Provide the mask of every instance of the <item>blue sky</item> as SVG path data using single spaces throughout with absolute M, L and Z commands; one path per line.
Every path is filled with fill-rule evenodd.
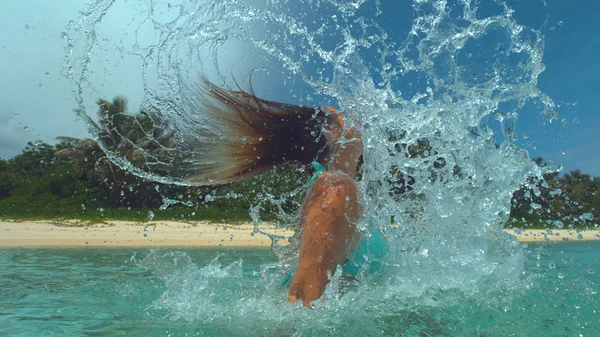
M 529 138 L 520 143 L 533 142 L 528 148 L 531 157 L 540 156 L 563 165 L 566 171 L 577 169 L 600 177 L 600 113 L 598 109 L 600 100 L 600 1 L 526 0 L 512 0 L 507 3 L 515 10 L 514 16 L 520 24 L 541 30 L 545 37 L 544 62 L 547 70 L 539 77 L 539 87 L 560 105 L 559 111 L 566 122 L 558 121 L 546 126 L 540 116 L 522 116 L 518 124 L 517 132 L 530 134 Z M 80 0 L 63 0 L 59 2 L 47 0 L 1 1 L 0 9 L 4 19 L 0 22 L 0 79 L 0 88 L 3 98 L 0 102 L 0 157 L 7 158 L 19 154 L 27 141 L 39 139 L 52 143 L 56 136 L 67 135 L 86 138 L 87 134 L 82 123 L 75 119 L 72 109 L 76 106 L 72 84 L 61 75 L 64 64 L 65 42 L 61 35 L 69 21 L 77 18 L 84 2 Z M 108 88 L 100 85 L 95 88 L 99 97 L 111 98 L 119 93 L 129 97 L 133 106 L 138 105 L 142 94 L 139 78 L 140 72 L 135 63 L 125 60 L 124 64 L 125 76 Z M 387 20 L 386 30 L 391 34 L 402 34 L 411 24 L 390 12 L 383 12 L 382 17 Z M 382 1 L 383 7 L 397 6 L 396 10 L 405 13 L 410 10 L 410 2 Z M 480 1 L 485 7 L 493 1 Z
M 580 169 L 584 172 L 600 176 L 600 92 L 600 15 L 600 1 L 569 1 L 549 0 L 544 2 L 538 1 L 523 0 L 509 2 L 515 13 L 515 18 L 524 25 L 541 28 L 546 40 L 544 62 L 547 70 L 539 76 L 539 87 L 562 106 L 560 112 L 568 121 L 564 128 L 560 122 L 550 127 L 529 126 L 534 132 L 543 133 L 537 136 L 537 151 L 532 151 L 532 155 L 547 158 L 563 165 L 566 171 Z

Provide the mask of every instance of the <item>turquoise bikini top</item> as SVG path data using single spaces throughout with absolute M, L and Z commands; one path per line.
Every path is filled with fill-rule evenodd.
M 321 174 L 327 171 L 327 168 L 321 164 L 317 161 L 313 161 L 311 164 L 315 172 L 311 178 L 310 179 L 307 185 L 309 187 L 316 181 Z

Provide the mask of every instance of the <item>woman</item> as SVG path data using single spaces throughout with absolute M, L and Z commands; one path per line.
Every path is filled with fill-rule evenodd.
M 362 154 L 362 141 L 360 132 L 354 128 L 346 129 L 346 120 L 343 114 L 328 107 L 329 117 L 323 127 L 323 135 L 326 140 L 326 150 L 319 160 L 328 170 L 319 175 L 309 189 L 301 209 L 301 221 L 299 225 L 302 235 L 298 265 L 290 286 L 288 299 L 291 303 L 302 299 L 303 305 L 308 306 L 310 302 L 321 297 L 330 278 L 338 265 L 343 265 L 348 258 L 348 254 L 355 249 L 358 238 L 356 226 L 361 214 L 358 192 L 355 180 L 358 173 L 359 161 Z
M 200 145 L 204 151 L 189 169 L 199 173 L 187 178 L 201 184 L 218 184 L 242 180 L 288 162 L 298 162 L 305 165 L 312 164 L 324 171 L 316 173 L 300 211 L 301 219 L 298 228 L 301 233 L 298 264 L 290 285 L 288 298 L 290 302 L 302 301 L 303 305 L 309 306 L 310 302 L 320 298 L 337 266 L 344 264 L 355 247 L 359 237 L 355 227 L 362 213 L 356 181 L 363 149 L 361 134 L 344 114 L 330 107 L 322 108 L 309 108 L 264 100 L 243 91 L 230 91 L 216 86 L 205 79 L 203 87 L 203 99 L 192 102 L 204 111 L 207 125 L 202 138 L 207 139 L 212 135 L 211 140 Z

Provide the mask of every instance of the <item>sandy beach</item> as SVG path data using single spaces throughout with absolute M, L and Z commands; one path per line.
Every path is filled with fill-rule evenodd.
M 0 221 L 0 246 L 54 246 L 58 247 L 77 246 L 109 247 L 114 246 L 137 247 L 191 246 L 200 247 L 268 247 L 271 243 L 269 237 L 260 233 L 253 234 L 254 226 L 250 224 L 227 225 L 202 222 L 187 223 L 172 221 L 156 221 L 144 223 L 136 223 L 124 221 L 109 221 L 105 223 L 89 225 L 72 221 L 55 222 L 51 221 L 28 221 L 22 222 Z M 506 232 L 517 237 L 519 241 L 525 243 L 547 241 L 577 241 L 600 240 L 600 231 L 552 230 L 535 229 L 519 231 L 507 229 Z M 267 225 L 260 225 L 261 231 L 282 236 L 292 236 L 292 231 L 277 228 Z
M 517 237 L 520 242 L 525 243 L 549 241 L 549 242 L 566 241 L 587 241 L 600 240 L 600 230 L 574 230 L 564 229 L 560 230 L 542 229 L 514 230 L 512 229 L 505 229 L 505 232 Z
M 144 223 L 138 223 L 123 221 L 109 221 L 99 224 L 87 225 L 70 221 L 59 223 L 48 221 L 30 221 L 20 222 L 0 221 L 0 246 L 118 246 L 141 247 L 182 246 L 211 247 L 270 247 L 271 241 L 269 237 L 260 233 L 253 234 L 254 226 L 250 224 L 228 225 L 203 222 L 186 223 L 173 221 L 155 221 Z M 261 230 L 268 233 L 284 236 L 291 236 L 292 232 L 265 225 L 260 225 Z

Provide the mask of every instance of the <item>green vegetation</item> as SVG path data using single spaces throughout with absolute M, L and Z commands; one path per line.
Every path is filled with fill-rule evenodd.
M 529 181 L 528 185 L 513 193 L 510 226 L 522 228 L 576 228 L 597 227 L 600 222 L 600 177 L 593 177 L 576 170 L 559 177 L 558 173 L 546 174 L 543 181 Z M 540 157 L 533 160 L 540 166 L 548 165 Z
M 250 180 L 216 187 L 186 187 L 166 185 L 145 180 L 130 174 L 111 163 L 100 155 L 99 149 L 91 150 L 90 156 L 65 158 L 56 154 L 69 148 L 69 143 L 62 142 L 55 146 L 30 142 L 22 154 L 8 160 L 0 160 L 0 218 L 19 220 L 52 219 L 77 219 L 96 222 L 108 219 L 137 221 L 158 220 L 170 220 L 191 221 L 206 220 L 214 222 L 241 222 L 250 220 L 249 209 L 266 195 L 264 191 L 269 191 L 272 196 L 284 195 L 292 189 L 301 187 L 308 177 L 289 167 L 267 173 Z M 261 215 L 263 219 L 274 220 L 275 207 L 281 207 L 286 213 L 298 208 L 301 194 L 284 201 L 263 202 Z
M 302 199 L 309 174 L 291 166 L 277 169 L 246 181 L 215 187 L 186 187 L 161 184 L 137 177 L 115 165 L 107 158 L 101 147 L 117 153 L 139 167 L 151 166 L 156 174 L 168 175 L 165 163 L 169 162 L 169 149 L 173 147 L 173 132 L 154 114 L 142 111 L 136 114 L 128 113 L 125 98 L 117 97 L 112 101 L 98 100 L 99 124 L 89 117 L 89 123 L 98 131 L 98 140 L 59 137 L 59 143 L 53 146 L 42 142 L 29 143 L 21 154 L 7 160 L 0 159 L 0 218 L 18 220 L 51 219 L 78 219 L 83 221 L 100 222 L 107 219 L 137 221 L 162 220 L 196 221 L 203 220 L 232 223 L 250 221 L 250 207 L 257 205 L 253 210 L 264 220 L 289 220 L 294 217 Z M 513 195 L 509 226 L 521 228 L 590 227 L 600 222 L 600 178 L 574 171 L 563 175 L 547 174 L 544 181 L 531 181 Z M 401 199 L 411 192 L 415 179 L 395 169 L 391 193 Z M 408 151 L 409 158 L 436 154 L 426 142 L 413 145 L 396 143 L 398 152 Z M 433 169 L 446 166 L 446 160 L 440 157 L 433 161 Z M 538 165 L 546 165 L 541 158 L 536 158 Z M 454 174 L 460 175 L 460 167 L 454 167 Z
M 146 180 L 133 175 L 113 164 L 106 156 L 95 140 L 59 137 L 59 143 L 54 146 L 41 142 L 29 143 L 21 154 L 7 160 L 0 159 L 0 218 L 19 220 L 48 219 L 76 219 L 97 222 L 109 219 L 139 221 L 153 220 L 207 221 L 232 223 L 250 220 L 249 208 L 262 200 L 259 211 L 262 220 L 275 220 L 277 208 L 288 214 L 299 207 L 301 193 L 292 198 L 280 199 L 276 197 L 301 187 L 308 177 L 293 167 L 285 167 L 246 181 L 214 187 L 187 187 L 167 185 Z M 118 96 L 112 102 L 98 100 L 100 124 L 88 119 L 98 131 L 98 138 L 102 146 L 123 156 L 136 165 L 144 165 L 151 161 L 168 161 L 167 149 L 172 147 L 173 133 L 159 123 L 156 115 L 145 112 L 126 114 L 126 101 Z M 154 165 L 160 169 L 153 171 L 160 174 L 161 165 Z

